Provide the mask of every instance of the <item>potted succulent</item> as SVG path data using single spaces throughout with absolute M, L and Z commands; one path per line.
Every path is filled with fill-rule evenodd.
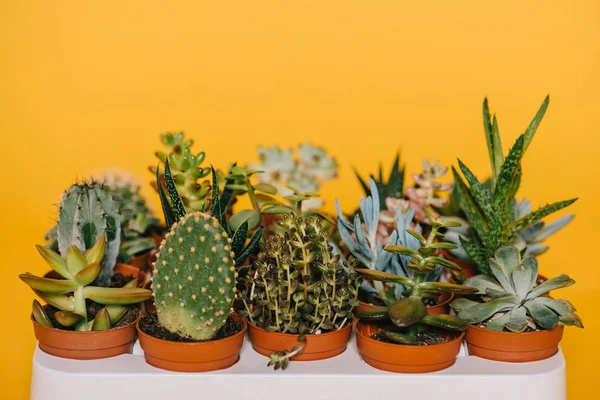
M 436 242 L 442 235 L 438 230 L 453 225 L 450 221 L 442 222 L 427 212 L 432 228 L 427 239 L 414 230 L 406 230 L 421 244 L 418 250 L 396 245 L 387 245 L 385 251 L 409 257 L 411 260 L 407 266 L 413 271 L 412 277 L 369 269 L 356 269 L 362 276 L 375 282 L 400 284 L 404 288 L 403 297 L 388 306 L 370 307 L 359 312 L 355 328 L 358 348 L 363 360 L 373 367 L 394 372 L 416 373 L 437 371 L 449 367 L 455 362 L 467 324 L 457 317 L 447 314 L 431 314 L 424 303 L 431 293 L 448 292 L 466 294 L 475 293 L 478 289 L 444 282 L 428 281 L 424 278 L 435 269 L 437 265 L 450 266 L 450 262 L 435 256 L 436 251 L 441 247 L 447 248 L 448 243 Z M 452 264 L 451 268 L 460 268 Z
M 352 223 L 346 219 L 336 201 L 338 215 L 337 222 L 338 230 L 343 243 L 348 250 L 360 263 L 362 267 L 370 270 L 390 273 L 413 279 L 414 272 L 409 266 L 412 258 L 406 255 L 398 254 L 384 250 L 384 245 L 391 246 L 403 246 L 417 252 L 421 246 L 419 239 L 424 233 L 424 223 L 414 222 L 415 208 L 411 207 L 403 213 L 400 209 L 380 211 L 379 191 L 377 182 L 370 178 L 370 195 L 365 199 L 361 199 L 359 212 L 355 215 Z M 382 305 L 389 306 L 398 300 L 404 297 L 405 287 L 399 283 L 364 280 L 361 287 L 363 301 L 359 307 L 359 311 L 375 305 Z M 424 295 L 430 314 L 449 313 L 449 304 L 453 297 L 453 292 L 434 292 Z M 453 263 L 435 256 L 435 267 L 424 275 L 424 281 L 434 282 L 439 279 L 443 266 L 460 271 L 460 269 Z M 435 243 L 436 253 L 441 249 L 456 247 L 449 243 Z M 428 208 L 424 208 L 422 212 L 427 220 L 436 218 Z M 445 228 L 458 225 L 455 221 L 449 221 L 444 224 Z M 388 224 L 388 220 L 395 221 L 391 229 L 381 225 Z M 437 235 L 442 236 L 438 231 Z M 434 257 L 434 253 L 429 256 Z
M 581 320 L 575 312 L 574 306 L 566 300 L 552 298 L 547 294 L 552 290 L 570 286 L 575 282 L 564 274 L 535 286 L 538 273 L 538 262 L 533 256 L 522 257 L 523 252 L 514 246 L 504 246 L 497 250 L 494 257 L 489 260 L 489 268 L 494 276 L 480 275 L 468 279 L 464 284 L 478 289 L 479 300 L 475 301 L 465 298 L 456 299 L 450 304 L 461 319 L 470 324 L 466 336 L 469 354 L 498 361 L 518 362 L 535 361 L 550 357 L 556 353 L 566 324 L 583 328 Z
M 246 279 L 250 286 L 249 293 L 241 292 L 245 309 L 240 313 L 248 318 L 250 339 L 254 348 L 258 353 L 270 357 L 269 366 L 285 369 L 291 360 L 317 360 L 333 357 L 344 351 L 350 338 L 354 307 L 358 304 L 357 297 L 361 279 L 353 270 L 353 262 L 346 263 L 345 267 L 340 266 L 339 255 L 332 255 L 333 248 L 328 241 L 329 232 L 322 228 L 320 217 L 314 216 L 304 218 L 294 214 L 283 214 L 279 223 L 286 233 L 282 235 L 271 235 Z
M 532 212 L 530 201 L 519 202 L 514 198 L 520 186 L 522 173 L 521 162 L 525 152 L 529 146 L 549 104 L 549 97 L 547 97 L 526 130 L 518 139 L 505 157 L 503 155 L 496 117 L 491 117 L 486 99 L 483 106 L 484 126 L 492 170 L 492 177 L 488 180 L 481 183 L 466 165 L 459 160 L 459 168 L 463 176 L 454 168 L 455 189 L 451 198 L 459 205 L 464 214 L 457 215 L 466 219 L 460 231 L 450 228 L 446 234 L 446 240 L 458 244 L 458 249 L 449 251 L 448 256 L 458 258 L 452 260 L 462 265 L 466 276 L 470 277 L 480 273 L 493 276 L 489 266 L 488 260 L 500 246 L 515 245 L 527 255 L 538 256 L 549 248 L 541 244 L 546 238 L 561 229 L 573 219 L 572 215 L 563 216 L 547 226 L 541 219 L 574 203 L 576 199 L 558 202 L 544 206 Z
M 163 191 L 158 170 L 157 175 L 158 189 L 167 225 L 170 229 L 160 247 L 154 267 L 152 286 L 156 314 L 147 314 L 138 323 L 140 343 L 145 353 L 146 360 L 149 364 L 164 369 L 183 372 L 200 372 L 226 368 L 237 362 L 246 328 L 245 320 L 234 313 L 232 307 L 235 296 L 236 265 L 241 265 L 257 244 L 262 233 L 260 229 L 254 235 L 246 248 L 248 221 L 243 222 L 235 232 L 231 232 L 225 217 L 225 207 L 221 208 L 216 171 L 213 170 L 213 185 L 211 203 L 211 215 L 203 212 L 187 213 L 171 174 L 169 160 L 165 161 L 164 179 L 169 198 Z
M 104 235 L 84 253 L 74 244 L 67 246 L 65 258 L 45 247 L 37 246 L 38 251 L 50 266 L 61 278 L 55 279 L 35 276 L 29 273 L 21 274 L 20 279 L 27 283 L 47 305 L 43 307 L 36 299 L 33 303 L 32 320 L 35 334 L 42 350 L 54 356 L 77 359 L 94 359 L 110 357 L 131 352 L 135 335 L 135 324 L 140 312 L 136 307 L 126 307 L 149 299 L 151 291 L 135 287 L 135 281 L 122 288 L 106 288 L 91 285 L 102 272 L 102 260 L 105 256 L 106 240 Z

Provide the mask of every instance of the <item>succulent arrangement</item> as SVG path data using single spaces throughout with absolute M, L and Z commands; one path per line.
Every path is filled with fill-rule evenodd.
M 405 168 L 400 161 L 400 154 L 397 153 L 391 168 L 387 181 L 384 177 L 383 172 L 383 165 L 379 165 L 377 178 L 371 174 L 368 179 L 364 179 L 360 174 L 356 168 L 354 168 L 354 172 L 363 190 L 366 197 L 373 196 L 371 181 L 375 182 L 377 189 L 379 201 L 379 209 L 382 211 L 387 209 L 386 199 L 402 199 L 405 175 Z
M 369 308 L 362 311 L 357 315 L 359 319 L 369 321 L 390 321 L 396 327 L 401 329 L 384 330 L 383 333 L 387 339 L 398 344 L 411 345 L 418 344 L 419 334 L 432 327 L 448 331 L 462 332 L 468 328 L 466 322 L 457 317 L 446 314 L 429 315 L 424 300 L 432 295 L 437 296 L 441 292 L 468 294 L 476 292 L 475 288 L 443 282 L 427 281 L 424 276 L 434 271 L 438 265 L 457 270 L 461 269 L 455 264 L 434 255 L 439 248 L 448 248 L 448 243 L 435 241 L 443 236 L 439 231 L 442 227 L 451 226 L 453 222 L 440 222 L 429 213 L 432 229 L 427 238 L 410 228 L 406 231 L 420 243 L 418 250 L 398 245 L 387 245 L 384 250 L 398 255 L 405 256 L 411 259 L 407 266 L 413 273 L 412 278 L 381 271 L 369 269 L 359 269 L 355 270 L 364 278 L 383 283 L 388 282 L 404 286 L 403 297 L 389 305 Z
M 242 313 L 253 324 L 270 332 L 297 334 L 301 337 L 308 334 L 316 334 L 340 329 L 350 323 L 354 319 L 353 310 L 359 303 L 357 299 L 361 279 L 354 271 L 354 264 L 351 260 L 342 266 L 339 255 L 332 255 L 332 248 L 328 241 L 328 231 L 322 230 L 320 218 L 316 216 L 304 218 L 294 214 L 284 214 L 279 223 L 285 230 L 284 235 L 273 235 L 269 237 L 254 266 L 253 273 L 244 279 L 251 285 L 250 293 L 240 293 L 245 309 Z M 275 353 L 271 355 L 271 364 L 278 368 L 287 366 L 289 358 L 302 350 L 303 344 L 288 353 Z
M 536 281 L 538 274 L 538 262 L 533 256 L 522 257 L 521 251 L 514 246 L 505 246 L 496 250 L 494 258 L 489 259 L 489 264 L 493 277 L 485 275 L 479 275 L 467 280 L 465 285 L 478 289 L 477 294 L 481 296 L 481 301 L 475 301 L 464 298 L 454 300 L 451 305 L 461 319 L 468 323 L 482 323 L 486 329 L 519 333 L 529 330 L 552 329 L 559 325 L 571 325 L 583 328 L 581 320 L 575 312 L 574 306 L 566 300 L 552 298 L 547 295 L 550 291 L 570 286 L 575 283 L 570 277 L 564 274 L 546 281 L 536 286 Z
M 39 253 L 53 270 L 60 275 L 63 279 L 54 279 L 36 276 L 29 273 L 21 274 L 20 279 L 30 286 L 39 298 L 51 306 L 60 310 L 53 315 L 59 328 L 69 328 L 78 331 L 99 331 L 108 329 L 119 321 L 126 313 L 129 305 L 135 304 L 150 298 L 151 294 L 149 290 L 129 286 L 121 288 L 113 288 L 99 287 L 91 285 L 101 273 L 103 269 L 101 262 L 106 255 L 107 242 L 106 236 L 102 235 L 95 244 L 83 253 L 76 244 L 72 244 L 67 247 L 64 258 L 50 249 L 41 246 L 37 246 Z M 55 327 L 51 320 L 39 302 L 34 299 L 32 315 L 37 323 L 48 327 Z M 106 306 L 98 311 L 92 320 L 88 319 L 86 300 L 90 300 Z
M 520 135 L 506 157 L 503 156 L 496 117 L 490 118 L 487 99 L 484 103 L 484 125 L 492 169 L 492 178 L 486 182 L 481 182 L 463 162 L 458 161 L 462 175 L 453 167 L 454 177 L 460 204 L 470 225 L 467 237 L 460 237 L 460 243 L 469 257 L 474 262 L 481 273 L 488 275 L 492 275 L 488 260 L 498 248 L 516 242 L 526 242 L 527 238 L 534 241 L 542 240 L 569 222 L 568 218 L 559 221 L 541 234 L 544 225 L 538 223 L 545 217 L 574 203 L 577 199 L 558 202 L 544 206 L 533 212 L 527 202 L 524 207 L 519 207 L 515 199 L 521 180 L 521 161 L 547 109 L 549 98 L 546 99 L 524 133 Z

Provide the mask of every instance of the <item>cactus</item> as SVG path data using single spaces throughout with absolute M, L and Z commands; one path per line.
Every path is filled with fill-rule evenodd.
M 60 310 L 55 315 L 55 319 L 61 326 L 79 331 L 102 330 L 108 329 L 117 322 L 126 314 L 127 306 L 149 299 L 152 293 L 148 290 L 134 287 L 136 280 L 122 288 L 103 288 L 90 285 L 101 272 L 102 268 L 99 262 L 104 258 L 106 247 L 106 238 L 103 234 L 95 244 L 84 253 L 74 244 L 68 246 L 65 258 L 45 247 L 37 246 L 39 253 L 55 272 L 59 274 L 63 279 L 52 279 L 35 276 L 29 273 L 21 274 L 20 279 L 30 286 L 39 297 L 50 305 Z M 53 326 L 40 303 L 34 300 L 33 307 L 33 317 L 39 323 L 49 327 Z M 88 299 L 106 306 L 97 313 L 94 320 L 88 320 L 86 300 Z
M 107 188 L 95 182 L 83 182 L 71 186 L 64 194 L 60 206 L 58 226 L 58 248 L 62 256 L 66 257 L 69 246 L 74 245 L 81 251 L 85 251 L 91 248 L 102 236 L 106 236 L 106 249 L 102 265 L 102 270 L 95 281 L 98 286 L 108 286 L 117 260 L 121 239 L 121 232 L 119 206 Z
M 155 266 L 153 282 L 154 297 L 160 324 L 171 332 L 198 340 L 210 340 L 226 321 L 231 310 L 235 289 L 235 255 L 231 249 L 232 241 L 217 219 L 201 212 L 196 212 L 187 215 L 174 224 L 160 247 Z

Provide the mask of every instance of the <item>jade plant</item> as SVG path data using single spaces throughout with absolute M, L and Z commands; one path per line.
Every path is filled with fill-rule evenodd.
M 202 164 L 207 156 L 202 152 L 195 154 L 190 151 L 194 141 L 185 139 L 184 133 L 181 132 L 177 133 L 167 133 L 160 136 L 161 141 L 169 152 L 155 152 L 162 165 L 169 161 L 172 176 L 183 203 L 188 210 L 193 211 L 202 211 L 210 194 L 211 186 L 207 180 L 199 182 L 200 179 L 207 177 L 211 173 L 210 168 L 202 167 Z M 156 183 L 157 189 L 164 184 L 164 180 L 162 176 Z M 154 167 L 150 167 L 151 172 L 156 174 L 158 169 Z
M 119 211 L 119 204 L 109 187 L 97 182 L 82 182 L 71 186 L 63 195 L 59 210 L 58 223 L 51 231 L 46 234 L 46 238 L 51 241 L 49 248 L 59 251 L 62 257 L 66 257 L 67 249 L 73 244 L 81 251 L 85 251 L 91 248 L 102 236 L 106 237 L 106 249 L 102 263 L 102 270 L 96 279 L 96 283 L 101 286 L 108 286 L 110 282 L 120 249 L 121 241 L 121 217 Z
M 152 295 L 149 290 L 134 287 L 135 281 L 122 288 L 107 288 L 90 285 L 102 271 L 101 260 L 105 257 L 106 245 L 106 238 L 103 234 L 94 245 L 84 252 L 80 251 L 76 245 L 72 244 L 67 247 L 65 258 L 45 247 L 37 246 L 38 251 L 51 268 L 63 278 L 53 279 L 35 276 L 29 273 L 21 274 L 20 279 L 30 286 L 39 297 L 49 305 L 59 309 L 53 316 L 60 327 L 73 329 L 77 331 L 97 331 L 109 329 L 121 319 L 126 313 L 129 305 L 135 304 L 148 299 Z M 36 322 L 48 327 L 55 327 L 39 302 L 35 300 L 33 304 L 33 316 Z M 90 300 L 106 306 L 99 310 L 93 320 L 88 319 L 86 300 Z
M 566 224 L 571 219 L 564 219 L 538 235 L 529 236 L 528 230 L 540 230 L 544 227 L 538 223 L 545 217 L 574 203 L 577 199 L 558 202 L 544 206 L 533 212 L 528 208 L 517 210 L 518 204 L 515 197 L 521 183 L 521 161 L 525 152 L 529 146 L 548 106 L 548 96 L 527 128 L 524 134 L 520 135 L 506 157 L 503 157 L 497 121 L 495 116 L 491 120 L 486 98 L 484 102 L 484 126 L 492 170 L 491 180 L 484 182 L 479 181 L 469 168 L 459 160 L 459 167 L 463 176 L 453 167 L 453 171 L 458 199 L 470 226 L 467 236 L 460 236 L 459 241 L 469 258 L 474 262 L 481 273 L 492 276 L 488 260 L 498 248 L 531 237 L 540 241 Z
M 336 202 L 338 216 L 337 221 L 338 230 L 342 241 L 348 250 L 360 263 L 362 267 L 372 270 L 385 272 L 412 278 L 414 273 L 409 267 L 411 259 L 409 256 L 396 254 L 384 250 L 385 245 L 398 245 L 417 251 L 420 247 L 420 241 L 411 232 L 421 235 L 423 230 L 420 224 L 411 225 L 415 211 L 413 207 L 403 214 L 400 210 L 396 210 L 394 227 L 392 233 L 385 238 L 385 243 L 381 242 L 380 221 L 381 213 L 378 208 L 379 200 L 379 191 L 375 181 L 370 179 L 371 195 L 360 200 L 360 210 L 352 222 L 348 221 L 340 209 L 339 202 Z M 376 280 L 372 282 L 364 280 L 360 288 L 365 291 L 368 298 L 375 297 L 378 301 L 388 305 L 403 297 L 405 289 L 401 284 L 385 283 Z M 434 269 L 425 275 L 425 281 L 437 281 L 442 270 L 442 265 L 448 265 L 454 267 L 453 263 L 440 259 Z M 448 244 L 436 243 L 436 246 L 454 247 Z M 442 226 L 454 225 L 456 223 L 448 222 Z M 438 236 L 442 234 L 438 232 Z
M 432 295 L 438 297 L 441 292 L 447 292 L 463 294 L 470 294 L 478 291 L 474 288 L 443 282 L 427 281 L 425 277 L 439 265 L 460 271 L 460 267 L 451 262 L 434 255 L 441 248 L 448 248 L 448 243 L 439 242 L 435 241 L 443 236 L 439 231 L 444 225 L 438 220 L 431 218 L 432 229 L 427 239 L 414 230 L 406 230 L 409 234 L 419 241 L 420 245 L 418 250 L 396 245 L 389 245 L 385 247 L 385 251 L 411 258 L 408 267 L 413 273 L 412 278 L 381 271 L 368 269 L 357 269 L 356 271 L 365 278 L 378 282 L 401 284 L 404 288 L 404 297 L 387 306 L 380 306 L 369 308 L 360 312 L 357 317 L 364 321 L 390 321 L 398 328 L 394 329 L 383 330 L 383 335 L 389 340 L 396 343 L 407 345 L 418 345 L 419 334 L 432 327 L 449 331 L 460 332 L 467 329 L 467 323 L 455 316 L 445 314 L 429 315 L 425 303 Z
M 581 320 L 577 315 L 572 304 L 566 300 L 558 299 L 548 296 L 549 291 L 570 286 L 575 283 L 570 277 L 564 274 L 546 281 L 536 286 L 536 282 L 538 275 L 538 261 L 532 256 L 522 257 L 521 251 L 514 246 L 506 246 L 496 250 L 494 258 L 489 259 L 489 266 L 494 276 L 479 275 L 468 279 L 464 284 L 478 289 L 477 294 L 481 296 L 481 301 L 475 301 L 464 298 L 454 300 L 451 305 L 461 319 L 468 323 L 475 324 L 480 324 L 487 329 L 498 331 L 508 331 L 518 333 L 528 330 L 552 329 L 560 325 L 571 325 L 583 328 Z
M 283 214 L 279 223 L 285 230 L 284 235 L 273 235 L 269 237 L 254 266 L 253 272 L 244 279 L 251 285 L 249 293 L 242 292 L 241 297 L 245 307 L 241 314 L 247 317 L 251 323 L 270 332 L 297 334 L 301 343 L 290 351 L 272 353 L 269 365 L 274 365 L 276 369 L 286 367 L 291 357 L 301 352 L 304 347 L 304 337 L 308 334 L 315 334 L 339 330 L 351 323 L 354 317 L 353 310 L 359 303 L 357 299 L 361 279 L 354 271 L 354 261 L 341 265 L 339 255 L 332 255 L 333 248 L 328 242 L 329 232 L 322 229 L 320 218 L 316 216 L 305 218 L 292 214 Z

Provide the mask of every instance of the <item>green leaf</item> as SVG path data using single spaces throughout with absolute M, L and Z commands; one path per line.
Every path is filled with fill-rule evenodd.
M 522 134 L 510 150 L 502 165 L 494 191 L 493 198 L 493 205 L 495 210 L 503 215 L 509 210 L 507 206 L 513 199 L 506 198 L 510 187 L 520 166 L 520 164 L 523 154 L 524 138 Z
M 469 308 L 461 310 L 458 314 L 458 317 L 468 323 L 477 323 L 485 320 L 489 318 L 497 312 L 508 311 L 514 308 L 519 303 L 519 299 L 515 296 L 509 296 L 499 299 L 495 299 L 485 303 L 481 303 Z
M 109 288 L 88 286 L 83 289 L 84 297 L 91 300 L 104 305 L 122 305 L 135 304 L 150 298 L 152 294 L 150 290 L 139 288 Z
M 245 185 L 233 184 L 227 184 L 225 187 L 230 190 L 238 192 L 245 193 L 249 190 L 248 189 Z
M 549 103 L 549 96 L 548 94 L 533 119 L 530 123 L 526 130 L 524 134 L 525 141 L 524 146 L 524 151 L 526 150 L 531 142 L 536 131 L 548 107 Z
M 110 329 L 111 325 L 111 321 L 110 316 L 106 308 L 102 308 L 96 315 L 93 322 L 91 329 L 93 331 L 101 331 Z
M 162 182 L 160 178 L 160 170 L 157 166 L 156 173 L 156 180 L 157 188 L 162 208 L 165 220 L 165 224 L 168 229 L 175 223 L 175 217 L 173 211 L 171 207 L 168 199 L 164 191 Z
M 429 263 L 433 263 L 437 265 L 440 265 L 449 269 L 461 272 L 462 270 L 463 269 L 453 262 L 446 259 L 441 258 L 439 257 L 431 256 L 425 258 L 425 261 Z
M 443 291 L 455 293 L 466 294 L 473 294 L 478 292 L 478 289 L 471 287 L 462 285 L 458 285 L 446 282 L 422 282 L 417 285 L 423 290 L 430 290 Z
M 380 321 L 389 319 L 388 316 L 388 307 L 376 306 L 364 309 L 357 314 L 357 318 L 364 321 Z
M 106 246 L 106 235 L 101 235 L 100 237 L 92 247 L 87 250 L 84 254 L 87 264 L 92 264 L 96 262 L 100 263 L 104 257 Z
M 468 328 L 468 324 L 459 318 L 457 317 L 445 314 L 441 314 L 437 315 L 428 315 L 423 318 L 421 322 L 426 324 L 432 326 L 446 330 L 455 331 L 464 331 Z
M 527 299 L 533 299 L 549 292 L 549 291 L 574 285 L 575 281 L 565 274 L 560 275 L 560 276 L 553 278 L 547 280 L 531 290 L 527 296 Z
M 42 300 L 49 305 L 64 311 L 74 311 L 74 304 L 72 296 L 65 295 L 61 294 L 55 295 L 50 294 L 46 294 L 38 290 L 34 290 L 35 294 Z
M 478 275 L 468 279 L 464 283 L 464 285 L 478 289 L 477 294 L 482 294 L 482 295 L 486 294 L 487 289 L 490 288 L 496 291 L 504 291 L 504 290 L 498 281 L 492 277 L 481 274 L 483 275 Z
M 402 276 L 396 275 L 381 271 L 366 269 L 358 268 L 354 271 L 359 274 L 364 278 L 384 282 L 388 282 L 399 283 L 404 285 L 408 287 L 413 287 L 417 285 L 412 279 Z
M 462 207 L 469 221 L 480 237 L 484 238 L 489 230 L 489 225 L 487 220 L 486 220 L 477 206 L 472 193 L 454 167 L 452 167 L 453 174 L 456 188 L 460 198 Z
M 261 238 L 263 234 L 264 229 L 261 225 L 256 231 L 253 235 L 245 249 L 238 254 L 236 252 L 236 257 L 235 262 L 238 267 L 243 265 L 246 260 L 255 250 L 259 244 Z
M 229 225 L 233 231 L 237 230 L 243 222 L 248 221 L 248 230 L 252 230 L 259 224 L 260 220 L 260 213 L 255 210 L 242 210 L 231 216 L 229 221 Z
M 54 314 L 54 316 L 57 322 L 61 325 L 65 327 L 71 327 L 77 325 L 83 321 L 84 317 L 81 315 L 73 312 L 67 311 L 59 311 Z
M 102 270 L 102 266 L 99 262 L 95 262 L 88 265 L 82 269 L 76 274 L 74 278 L 80 286 L 85 286 L 91 283 L 95 280 Z
M 421 321 L 428 313 L 427 308 L 422 301 L 420 296 L 409 296 L 409 297 L 401 299 L 391 305 L 388 310 L 389 319 L 397 326 L 402 327 L 407 327 L 415 324 Z
M 37 250 L 51 268 L 63 277 L 67 279 L 72 278 L 72 274 L 68 270 L 66 262 L 59 254 L 45 247 L 38 245 L 36 245 Z
M 532 319 L 534 320 L 536 324 L 545 329 L 552 329 L 557 326 L 559 321 L 559 317 L 550 309 L 543 304 L 533 299 L 534 300 L 527 301 L 524 305 Z
M 449 306 L 457 313 L 465 309 L 471 308 L 472 307 L 480 303 L 464 298 L 461 297 L 452 301 Z
M 406 229 L 405 231 L 415 238 L 424 246 L 427 244 L 427 241 L 421 234 L 414 230 L 410 229 Z M 387 249 L 385 250 L 390 251 L 392 250 L 387 250 Z
M 516 221 L 509 226 L 509 231 L 511 235 L 521 231 L 532 225 L 543 218 L 574 203 L 578 199 L 576 198 L 565 201 L 557 202 L 543 207 L 539 209 Z
M 403 246 L 393 245 L 389 245 L 384 248 L 385 252 L 386 251 L 396 254 L 404 255 L 420 261 L 424 258 L 423 257 L 418 251 Z
M 517 295 L 522 299 L 524 299 L 532 288 L 533 286 L 534 279 L 532 279 L 533 272 L 531 267 L 521 264 L 512 272 L 512 283 Z
M 187 213 L 184 206 L 180 196 L 177 190 L 175 182 L 172 177 L 170 167 L 169 161 L 168 157 L 165 161 L 165 168 L 164 175 L 166 187 L 170 198 L 173 212 L 176 219 L 178 220 L 184 217 Z
M 431 248 L 440 249 L 445 249 L 452 250 L 450 249 L 455 249 L 458 247 L 454 244 L 449 242 L 437 242 L 430 245 Z
M 45 294 L 64 294 L 72 292 L 77 289 L 78 285 L 74 282 L 69 280 L 43 278 L 32 275 L 32 274 L 27 273 L 25 274 L 20 274 L 19 277 L 22 281 L 29 285 L 32 289 L 43 292 Z
M 475 205 L 486 220 L 495 220 L 495 211 L 492 205 L 492 200 L 489 192 L 470 170 L 461 160 L 458 160 L 459 166 L 469 186 L 470 193 Z
M 390 340 L 391 340 L 399 344 L 406 345 L 415 345 L 417 344 L 417 340 L 415 336 L 394 332 L 388 331 L 384 331 L 385 336 Z
M 484 128 L 490 161 L 492 168 L 493 181 L 496 182 L 496 179 L 500 171 L 503 161 L 502 149 L 496 117 L 494 115 L 494 124 L 491 123 L 488 101 L 485 97 L 483 105 L 483 110 Z
M 234 254 L 238 254 L 242 250 L 245 243 L 247 239 L 248 227 L 248 222 L 244 221 L 238 228 L 233 235 L 232 240 L 231 248 Z
M 527 327 L 527 320 L 526 309 L 523 307 L 519 307 L 514 309 L 508 314 L 509 318 L 505 325 L 508 330 L 515 333 L 520 333 L 525 331 Z
M 279 206 L 273 206 L 262 210 L 261 213 L 266 215 L 279 214 L 289 214 L 293 212 L 294 212 L 293 208 L 287 206 L 281 205 Z
M 74 243 L 68 246 L 66 253 L 66 261 L 69 272 L 73 275 L 77 274 L 77 273 L 88 264 L 84 255 L 81 251 Z
M 277 188 L 274 186 L 270 184 L 264 183 L 259 183 L 255 185 L 254 184 L 254 188 L 259 191 L 272 195 L 276 195 L 277 193 Z
M 34 318 L 35 321 L 41 325 L 53 328 L 53 326 L 51 322 L 40 303 L 36 300 L 34 298 L 32 306 L 32 314 Z

